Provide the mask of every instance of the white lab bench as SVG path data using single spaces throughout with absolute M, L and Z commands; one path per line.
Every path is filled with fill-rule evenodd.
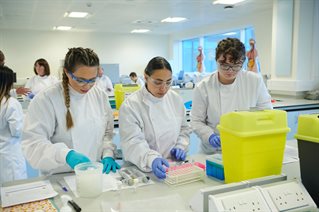
M 102 210 L 101 206 L 103 202 L 107 202 L 114 206 L 117 206 L 121 203 L 129 204 L 132 201 L 142 201 L 149 200 L 145 207 L 145 211 L 158 211 L 157 208 L 152 208 L 152 201 L 154 198 L 165 197 L 172 195 L 177 195 L 182 201 L 182 205 L 179 203 L 175 203 L 179 205 L 168 205 L 167 209 L 179 208 L 179 211 L 191 211 L 188 204 L 196 192 L 200 189 L 223 184 L 223 182 L 216 179 L 204 176 L 204 181 L 193 182 L 192 183 L 174 187 L 166 184 L 162 181 L 157 180 L 153 174 L 148 174 L 154 182 L 156 184 L 152 184 L 145 186 L 136 188 L 121 190 L 120 192 L 116 191 L 110 191 L 102 193 L 99 197 L 93 198 L 76 198 L 71 191 L 64 192 L 56 182 L 60 180 L 65 176 L 72 174 L 70 173 L 66 174 L 59 174 L 46 177 L 39 177 L 26 180 L 16 181 L 7 183 L 4 185 L 13 185 L 40 180 L 49 179 L 53 186 L 53 188 L 60 194 L 53 199 L 58 208 L 62 206 L 60 195 L 69 194 L 82 209 L 82 211 L 111 211 L 111 209 L 106 210 Z M 299 161 L 283 165 L 282 172 L 288 175 L 288 179 L 300 179 Z M 200 154 L 196 154 L 188 157 L 187 160 L 194 160 L 205 164 L 205 159 L 208 155 Z M 296 146 L 296 140 L 287 141 L 289 145 Z M 165 205 L 165 202 L 161 203 Z
M 288 127 L 290 128 L 290 132 L 287 135 L 287 139 L 293 139 L 295 134 L 296 134 L 298 125 L 298 119 L 299 115 L 305 114 L 309 114 L 318 113 L 319 115 L 319 101 L 317 100 L 309 100 L 298 98 L 293 98 L 285 96 L 273 96 L 273 99 L 276 100 L 273 104 L 274 109 L 278 109 L 287 111 L 287 115 Z
M 298 117 L 300 114 L 319 113 L 319 100 L 309 100 L 287 96 L 276 95 L 272 97 L 277 101 L 273 103 L 274 109 L 279 109 L 287 111 L 288 125 L 291 131 L 287 135 L 287 140 L 293 139 L 295 134 L 297 130 L 298 121 Z M 196 154 L 200 151 L 200 139 L 193 132 L 190 137 L 189 155 Z M 185 102 L 190 101 L 192 96 L 193 89 L 180 88 L 182 89 L 173 89 L 181 95 Z M 114 142 L 120 149 L 120 139 L 118 131 L 118 122 L 119 121 L 115 120 L 115 130 Z M 28 164 L 27 171 L 29 177 L 33 177 L 38 176 L 37 170 L 32 169 Z M 26 114 L 29 101 L 22 103 L 24 111 Z M 188 122 L 190 119 L 188 110 L 188 112 Z

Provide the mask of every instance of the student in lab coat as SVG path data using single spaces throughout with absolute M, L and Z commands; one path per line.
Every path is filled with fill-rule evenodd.
M 27 82 L 25 86 L 25 87 L 30 89 L 32 93 L 31 92 L 28 96 L 32 99 L 36 94 L 50 86 L 58 82 L 58 79 L 50 74 L 50 68 L 48 63 L 45 59 L 41 58 L 37 60 L 36 60 L 34 64 L 34 72 L 36 75 L 30 78 Z
M 23 179 L 27 177 L 26 172 L 26 165 L 21 148 L 21 137 L 23 125 L 23 115 L 22 108 L 19 102 L 9 94 L 13 84 L 13 71 L 9 68 L 5 66 L 0 66 L 0 184 L 9 181 L 18 180 Z
M 166 159 L 170 158 L 174 160 L 181 161 L 185 160 L 189 142 L 189 136 L 191 130 L 185 118 L 186 114 L 182 98 L 174 91 L 170 89 L 172 81 L 172 70 L 170 65 L 167 60 L 161 57 L 154 57 L 148 64 L 145 70 L 144 75 L 147 84 L 139 90 L 130 95 L 121 106 L 119 114 L 119 120 L 121 144 L 125 160 L 131 162 L 144 171 L 152 171 L 158 178 L 162 179 L 166 177 L 165 171 L 165 167 L 170 167 Z
M 245 45 L 236 38 L 228 38 L 219 42 L 219 43 L 216 49 L 216 59 L 218 66 L 218 70 L 201 81 L 194 89 L 191 116 L 191 123 L 194 131 L 201 139 L 201 146 L 204 152 L 209 154 L 212 153 L 221 147 L 221 142 L 219 132 L 216 127 L 219 123 L 221 115 L 225 113 L 237 110 L 248 110 L 252 107 L 256 107 L 259 109 L 272 109 L 271 98 L 263 82 L 262 78 L 258 75 L 249 71 L 242 70 L 242 67 L 245 60 Z
M 108 173 L 111 169 L 114 173 L 120 166 L 113 160 L 113 154 L 116 147 L 112 142 L 114 124 L 112 111 L 109 103 L 107 94 L 94 85 L 98 76 L 99 60 L 98 56 L 90 49 L 80 48 L 71 48 L 66 55 L 64 65 L 63 77 L 62 81 L 39 93 L 29 106 L 26 118 L 25 123 L 22 145 L 25 156 L 33 168 L 40 169 L 43 174 L 48 174 L 60 172 L 69 171 L 74 168 L 77 164 L 90 161 L 101 161 L 104 166 L 104 172 Z
M 32 91 L 28 88 L 23 87 L 19 87 L 15 89 L 13 87 L 10 91 L 10 96 L 14 97 L 15 99 L 17 96 L 18 95 L 27 95 Z M 4 53 L 0 50 L 0 67 L 3 66 L 4 66 L 5 62 L 5 57 Z
M 139 78 L 135 72 L 131 72 L 129 76 L 130 76 L 130 77 L 132 84 L 136 84 L 140 85 L 140 87 L 144 86 L 144 81 L 140 78 Z
M 114 96 L 114 91 L 112 82 L 108 76 L 104 75 L 104 71 L 102 67 L 100 67 L 98 73 L 98 77 L 99 77 L 96 83 L 96 85 L 100 87 L 100 89 L 101 89 L 107 93 L 109 97 L 110 96 Z

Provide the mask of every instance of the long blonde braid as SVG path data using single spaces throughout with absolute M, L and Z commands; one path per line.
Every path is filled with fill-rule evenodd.
M 63 85 L 64 95 L 65 104 L 67 109 L 66 118 L 66 126 L 68 130 L 74 126 L 72 117 L 70 111 L 70 97 L 69 93 L 68 78 L 65 72 L 63 72 L 62 85 Z

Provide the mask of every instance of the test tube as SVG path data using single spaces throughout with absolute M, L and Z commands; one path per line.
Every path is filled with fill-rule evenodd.
M 150 179 L 150 177 L 143 173 L 139 170 L 134 168 L 134 169 L 132 168 L 131 170 L 137 177 L 139 181 L 139 182 L 148 183 L 148 182 Z
M 135 180 L 131 177 L 129 172 L 125 169 L 121 170 L 119 170 L 120 175 L 125 179 L 122 181 L 130 186 L 134 185 Z

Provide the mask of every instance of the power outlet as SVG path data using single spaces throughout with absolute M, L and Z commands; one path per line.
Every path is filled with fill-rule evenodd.
M 267 205 L 260 192 L 253 188 L 249 189 L 245 191 L 241 191 L 240 193 L 234 193 L 230 195 L 228 194 L 227 196 L 219 197 L 218 198 L 223 208 L 219 208 L 218 210 L 227 211 L 238 211 L 253 212 L 270 211 L 270 209 Z
M 276 207 L 279 211 L 282 211 L 290 209 L 296 209 L 308 205 L 307 197 L 304 192 L 300 186 L 297 182 L 292 182 L 284 184 L 264 188 L 264 189 L 269 195 L 272 201 Z
M 222 211 L 243 211 L 247 212 L 270 211 L 317 211 L 316 205 L 309 195 L 307 191 L 300 182 L 295 180 L 293 181 L 286 181 L 280 182 L 259 186 L 258 186 L 221 193 L 213 195 L 209 195 L 209 212 Z

